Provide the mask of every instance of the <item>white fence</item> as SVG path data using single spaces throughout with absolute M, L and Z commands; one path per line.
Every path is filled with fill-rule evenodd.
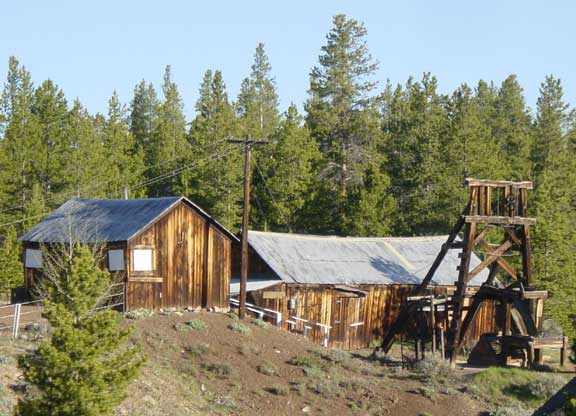
M 5 305 L 0 306 L 0 337 L 9 333 L 13 338 L 17 338 L 19 330 L 23 325 L 42 321 L 43 304 L 45 299 L 31 301 Z M 125 293 L 124 283 L 119 283 L 109 286 L 109 294 L 104 296 L 101 300 L 102 305 L 92 310 L 94 311 L 116 308 L 117 307 L 124 307 Z
M 261 321 L 266 316 L 272 318 L 277 327 L 281 327 L 283 322 L 287 323 L 290 327 L 291 330 L 295 330 L 298 326 L 302 326 L 302 330 L 301 332 L 304 337 L 308 337 L 308 332 L 315 326 L 320 327 L 322 331 L 322 346 L 328 347 L 329 333 L 331 326 L 317 322 L 308 320 L 295 316 L 290 316 L 284 322 L 282 319 L 282 312 L 260 307 L 247 302 L 246 303 L 246 310 L 247 310 L 255 314 Z M 237 299 L 230 298 L 230 305 L 238 309 L 239 305 L 239 300 Z

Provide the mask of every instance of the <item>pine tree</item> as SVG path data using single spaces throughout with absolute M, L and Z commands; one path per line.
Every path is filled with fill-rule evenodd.
M 108 178 L 106 169 L 102 168 L 107 165 L 106 154 L 107 150 L 103 144 L 102 137 L 98 137 L 94 120 L 82 105 L 79 100 L 75 100 L 68 117 L 66 137 L 68 150 L 67 155 L 67 162 L 62 169 L 62 173 L 67 179 L 65 198 L 72 197 L 102 197 L 106 195 L 107 189 L 98 182 L 105 182 Z M 63 202 L 61 197 L 54 202 L 59 203 Z
M 406 234 L 422 234 L 442 232 L 447 227 L 446 218 L 437 207 L 443 203 L 438 198 L 443 189 L 443 179 L 446 167 L 443 163 L 443 138 L 448 133 L 447 98 L 437 93 L 437 80 L 429 74 L 424 74 L 421 82 L 416 82 L 410 78 L 403 89 L 399 86 L 389 99 L 383 122 L 383 127 L 387 138 L 386 147 L 388 173 L 392 179 L 392 188 L 398 203 L 398 221 L 395 231 Z
M 254 181 L 259 180 L 262 188 L 258 197 L 261 207 L 264 211 L 267 224 L 271 229 L 295 231 L 303 229 L 300 221 L 306 202 L 312 200 L 315 193 L 314 186 L 316 182 L 316 167 L 321 158 L 317 143 L 310 136 L 308 129 L 302 125 L 302 118 L 299 114 L 295 105 L 291 104 L 288 109 L 276 132 L 272 136 L 272 143 L 268 158 L 259 157 L 256 161 L 256 169 Z
M 67 125 L 68 119 L 67 115 L 68 111 L 67 104 L 63 91 L 56 86 L 50 79 L 42 83 L 39 88 L 35 90 L 34 99 L 31 106 L 32 112 L 35 116 L 40 129 L 40 152 L 35 156 L 38 167 L 36 174 L 38 182 L 42 184 L 42 189 L 47 194 L 60 192 L 65 188 L 66 179 L 61 172 L 68 161 L 68 148 L 66 144 Z
M 179 165 L 179 159 L 187 157 L 191 149 L 186 138 L 186 123 L 183 111 L 183 104 L 177 86 L 172 80 L 171 67 L 167 65 L 164 76 L 164 82 L 162 88 L 164 96 L 164 100 L 158 108 L 158 117 L 154 126 L 153 139 L 149 149 L 151 157 L 147 159 L 148 167 L 148 175 L 153 178 L 165 173 Z M 148 195 L 153 196 L 165 196 L 175 194 L 179 182 L 178 178 L 173 178 L 152 184 L 148 188 Z
M 210 70 L 205 73 L 200 89 L 200 96 L 196 104 L 197 115 L 193 121 L 190 128 L 191 156 L 186 159 L 186 164 L 193 164 L 193 168 L 185 170 L 181 177 L 181 191 L 205 209 L 226 226 L 233 229 L 237 229 L 240 223 L 242 192 L 242 152 L 237 146 L 228 142 L 228 138 L 237 136 L 238 126 L 232 105 L 229 103 L 225 84 L 220 71 L 213 72 Z
M 134 138 L 130 132 L 124 106 L 120 102 L 117 94 L 115 91 L 109 101 L 108 119 L 106 120 L 103 132 L 103 143 L 105 151 L 106 170 L 107 180 L 106 189 L 108 194 L 114 194 L 118 197 L 121 197 L 123 188 L 142 182 L 143 160 L 142 149 L 136 149 Z M 142 195 L 144 189 L 138 189 L 136 196 Z
M 17 234 L 16 229 L 13 225 L 5 229 L 4 240 L 0 249 L 0 296 L 4 295 L 5 296 L 9 295 L 12 288 L 19 287 L 23 285 L 23 267 L 21 261 L 21 250 L 19 241 L 17 239 Z
M 263 43 L 259 43 L 254 54 L 254 62 L 251 68 L 251 72 L 250 77 L 243 80 L 240 93 L 238 99 L 238 108 L 242 129 L 242 134 L 247 135 L 253 138 L 270 138 L 278 123 L 278 98 L 275 81 L 271 74 L 272 68 L 265 52 Z
M 131 103 L 130 124 L 130 131 L 134 137 L 137 148 L 142 149 L 144 156 L 145 165 L 150 166 L 154 163 L 152 159 L 153 155 L 152 150 L 154 127 L 158 120 L 158 114 L 160 103 L 155 90 L 152 84 L 148 84 L 143 80 L 135 87 L 133 99 Z
M 32 111 L 32 106 L 34 99 L 34 89 L 30 74 L 24 67 L 20 65 L 16 58 L 11 57 L 9 61 L 9 67 L 7 79 L 2 95 L 1 103 L 4 119 L 3 138 L 0 144 L 0 189 L 4 192 L 6 197 L 2 201 L 3 205 L 11 207 L 18 205 L 25 205 L 30 191 L 36 180 L 40 167 L 38 161 L 38 155 L 42 153 L 41 146 L 41 130 L 36 116 Z
M 334 220 L 326 231 L 341 233 L 347 210 L 348 192 L 355 187 L 362 186 L 365 167 L 374 159 L 378 159 L 379 155 L 376 149 L 382 138 L 378 118 L 376 98 L 373 94 L 376 84 L 372 79 L 377 68 L 377 63 L 373 61 L 368 49 L 365 38 L 367 32 L 364 25 L 343 15 L 336 15 L 333 20 L 333 27 L 327 36 L 327 41 L 319 58 L 319 65 L 313 68 L 310 75 L 309 97 L 305 106 L 307 113 L 306 122 L 313 136 L 318 142 L 325 157 L 325 165 L 321 172 L 326 181 L 326 188 L 332 195 L 323 201 L 330 204 L 324 208 L 327 215 Z
M 495 102 L 495 118 L 493 122 L 493 133 L 495 140 L 499 145 L 504 174 L 504 178 L 510 180 L 528 180 L 531 174 L 530 153 L 532 136 L 531 131 L 531 118 L 523 97 L 523 91 L 515 75 L 510 75 L 502 84 Z
M 110 283 L 109 273 L 100 269 L 88 248 L 76 245 L 70 258 L 63 257 L 64 266 L 60 271 L 59 277 L 49 292 L 50 301 L 46 303 L 44 314 L 53 330 L 50 340 L 42 341 L 37 350 L 20 358 L 20 364 L 25 380 L 37 388 L 40 395 L 20 399 L 15 414 L 25 416 L 45 415 L 74 416 L 93 416 L 108 415 L 125 398 L 125 389 L 137 375 L 144 358 L 139 349 L 128 344 L 129 330 L 120 325 L 121 315 L 114 311 L 93 311 Z
M 533 203 L 537 220 L 534 230 L 534 268 L 537 284 L 551 292 L 545 306 L 545 315 L 560 323 L 567 334 L 572 337 L 576 335 L 574 324 L 576 317 L 576 260 L 573 255 L 576 239 L 573 232 L 576 215 L 576 163 L 572 156 L 575 149 L 570 140 L 570 132 L 573 127 L 572 112 L 562 98 L 563 93 L 560 81 L 552 77 L 547 77 L 541 88 L 541 94 L 538 100 L 533 153 L 534 173 L 537 186 Z

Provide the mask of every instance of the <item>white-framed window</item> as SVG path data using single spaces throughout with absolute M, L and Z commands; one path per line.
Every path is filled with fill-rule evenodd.
M 32 268 L 41 269 L 43 265 L 42 260 L 42 251 L 38 249 L 26 249 L 25 256 L 25 267 L 28 268 Z
M 125 270 L 124 257 L 124 250 L 120 249 L 113 249 L 108 251 L 108 267 L 109 271 L 121 271 Z
M 153 250 L 150 248 L 140 248 L 132 250 L 132 271 L 153 271 Z

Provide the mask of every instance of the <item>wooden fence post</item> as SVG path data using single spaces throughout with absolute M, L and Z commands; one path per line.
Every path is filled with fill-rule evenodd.
M 17 338 L 18 334 L 18 329 L 19 325 L 20 317 L 21 304 L 17 303 L 19 304 L 15 304 L 14 316 L 13 323 L 13 329 L 12 334 L 13 338 Z

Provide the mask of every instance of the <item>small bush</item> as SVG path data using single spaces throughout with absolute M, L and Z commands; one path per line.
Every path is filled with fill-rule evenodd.
M 424 382 L 434 385 L 444 384 L 451 379 L 452 373 L 449 362 L 445 360 L 440 356 L 436 354 L 428 354 L 425 359 L 417 362 L 415 368 L 415 369 L 422 377 Z
M 230 318 L 236 320 L 240 319 L 239 318 L 238 314 L 234 312 L 228 312 L 226 315 Z
M 238 348 L 238 353 L 242 355 L 257 354 L 261 351 L 256 347 L 251 345 L 245 344 L 241 344 Z
M 155 313 L 151 310 L 147 309 L 139 309 L 132 311 L 126 312 L 125 317 L 128 319 L 139 320 L 153 315 Z
M 203 321 L 198 319 L 195 319 L 190 321 L 178 323 L 174 326 L 177 331 L 186 332 L 193 330 L 200 330 L 205 329 L 207 328 L 207 324 Z
M 263 362 L 263 363 L 257 366 L 257 371 L 262 374 L 270 376 L 277 374 L 277 370 L 274 366 L 274 365 L 268 362 Z
M 339 364 L 341 364 L 350 360 L 351 356 L 350 352 L 342 350 L 330 350 L 330 351 L 323 353 L 322 353 L 321 357 L 326 360 L 332 362 Z
M 507 406 L 501 407 L 496 410 L 491 412 L 489 416 L 530 416 L 533 412 L 519 405 L 517 406 Z
M 433 399 L 436 392 L 435 393 L 435 389 L 429 386 L 421 386 L 416 389 L 416 392 L 421 395 L 432 400 Z
M 248 335 L 252 332 L 252 330 L 244 325 L 239 323 L 234 322 L 227 325 L 227 328 L 235 332 Z
M 286 386 L 280 385 L 276 385 L 269 387 L 265 388 L 265 392 L 266 391 L 272 394 L 281 396 L 285 396 L 289 394 L 289 390 Z
M 316 355 L 308 354 L 310 355 L 297 355 L 291 358 L 288 362 L 288 364 L 304 368 L 319 368 L 321 369 L 326 368 L 327 364 L 322 358 Z
M 258 319 L 254 319 L 250 322 L 255 325 L 261 328 L 266 329 L 270 327 L 271 326 L 268 322 Z
M 319 395 L 327 398 L 332 397 L 336 394 L 336 387 L 334 384 L 327 381 L 322 381 L 312 385 L 310 389 L 312 391 Z
M 194 357 L 198 357 L 202 356 L 208 352 L 209 350 L 209 345 L 204 343 L 199 343 L 201 344 L 197 344 L 191 345 L 189 346 L 184 349 L 187 353 Z
M 227 378 L 232 374 L 232 370 L 230 366 L 228 364 L 216 363 L 204 363 L 201 367 L 205 370 L 215 375 L 219 378 Z
M 538 377 L 530 381 L 527 386 L 528 390 L 530 394 L 537 398 L 542 399 L 547 399 L 555 394 L 566 384 L 566 380 L 562 377 L 558 375 L 543 375 L 542 377 Z

